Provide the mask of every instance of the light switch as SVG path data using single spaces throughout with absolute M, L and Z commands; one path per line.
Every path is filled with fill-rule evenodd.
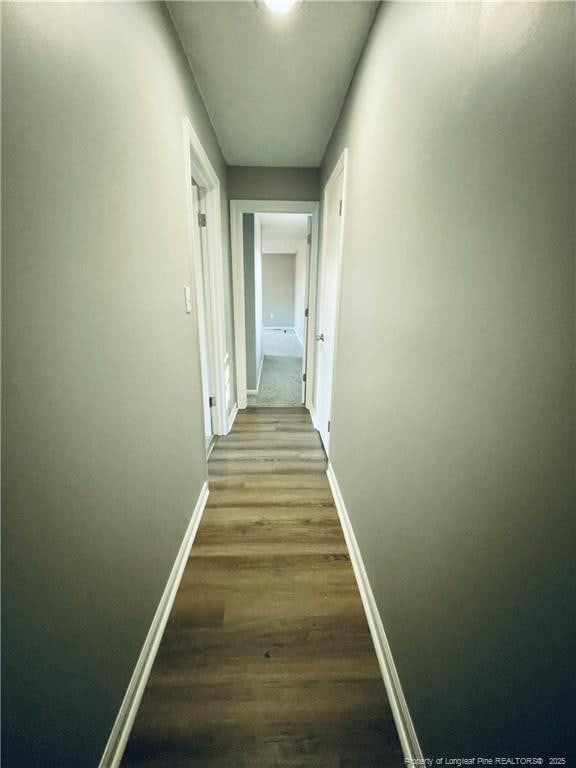
M 184 287 L 185 295 L 185 301 L 186 311 L 188 314 L 192 312 L 192 305 L 191 290 L 190 286 L 186 286 Z

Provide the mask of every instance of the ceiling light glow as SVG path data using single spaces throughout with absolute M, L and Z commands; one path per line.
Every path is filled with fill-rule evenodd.
M 265 0 L 265 3 L 268 9 L 272 12 L 279 15 L 284 15 L 290 11 L 296 4 L 297 0 Z

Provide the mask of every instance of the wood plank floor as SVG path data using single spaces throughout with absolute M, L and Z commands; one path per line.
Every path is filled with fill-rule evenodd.
M 209 499 L 121 765 L 125 768 L 240 768 L 384 768 L 403 765 L 403 758 L 352 569 L 325 472 L 327 462 L 318 436 L 305 409 L 254 408 L 239 413 L 231 433 L 217 442 L 209 462 Z

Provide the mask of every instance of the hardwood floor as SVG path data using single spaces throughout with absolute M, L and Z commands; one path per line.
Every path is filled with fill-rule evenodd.
M 327 458 L 305 409 L 254 408 L 239 413 L 231 434 L 216 443 L 209 464 L 210 496 L 121 766 L 156 768 L 379 768 L 404 765 L 402 754 L 344 540 L 325 473 Z

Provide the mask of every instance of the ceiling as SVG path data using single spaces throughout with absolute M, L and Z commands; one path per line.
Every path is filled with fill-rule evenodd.
M 369 31 L 378 3 L 361 0 L 306 0 L 284 16 L 273 15 L 260 3 L 249 0 L 232 2 L 194 0 L 186 2 L 169 2 L 168 6 L 205 103 L 228 165 L 295 167 L 317 167 L 320 163 Z
M 307 235 L 308 219 L 308 214 L 259 214 L 261 226 L 261 251 L 265 254 L 289 254 L 296 253 L 300 245 Z

